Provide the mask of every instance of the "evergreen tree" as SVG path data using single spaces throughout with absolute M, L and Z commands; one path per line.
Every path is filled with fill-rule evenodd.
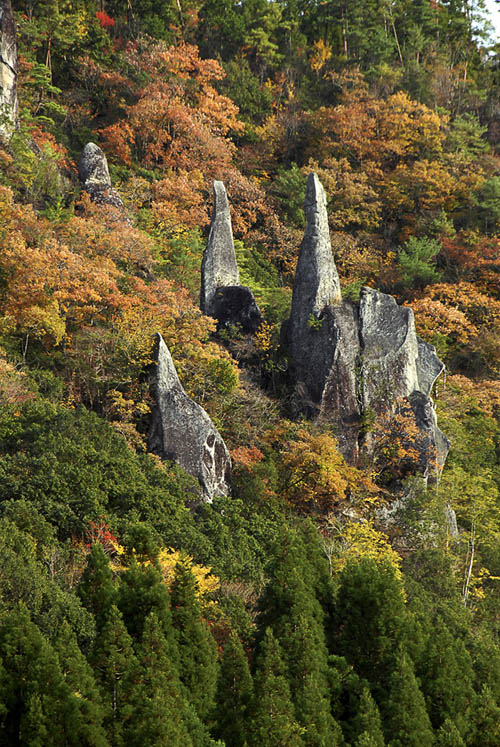
M 127 631 L 121 614 L 117 607 L 113 604 L 101 629 L 96 639 L 92 656 L 92 664 L 98 680 L 105 714 L 104 723 L 109 740 L 114 746 L 119 747 L 124 744 L 123 733 L 124 722 L 130 717 L 133 690 L 138 673 L 137 661 L 133 651 L 131 638 Z
M 413 666 L 409 658 L 404 653 L 400 659 L 397 667 L 391 676 L 389 698 L 383 705 L 386 739 L 391 747 L 426 747 L 432 745 L 434 740 L 433 733 L 423 697 L 414 674 Z
M 180 664 L 179 669 L 181 679 L 187 689 L 189 697 L 201 719 L 205 719 L 213 707 L 217 681 L 217 646 L 206 623 L 202 620 L 199 602 L 196 595 L 196 581 L 191 570 L 187 564 L 182 562 L 177 564 L 171 592 L 172 608 L 172 618 L 178 647 Z
M 462 738 L 460 733 L 455 724 L 448 718 L 447 718 L 439 729 L 436 735 L 436 747 L 465 747 L 465 743 Z
M 404 634 L 406 618 L 404 597 L 402 584 L 396 575 L 394 567 L 387 562 L 381 563 L 369 558 L 365 557 L 347 563 L 340 575 L 340 584 L 336 605 L 336 630 L 333 637 L 332 645 L 353 667 L 356 673 L 370 683 L 373 696 L 380 708 L 387 695 L 387 688 L 390 677 L 397 664 L 397 653 Z
M 253 690 L 253 684 L 246 655 L 240 639 L 236 634 L 232 633 L 224 648 L 224 654 L 221 666 L 216 698 L 215 721 L 216 725 L 215 729 L 216 735 L 226 743 L 238 747 L 244 747 L 246 740 L 247 722 Z
M 369 691 L 368 687 L 365 686 L 362 692 L 359 704 L 359 709 L 354 721 L 353 727 L 357 736 L 354 742 L 355 747 L 384 747 L 385 744 L 379 710 Z
M 260 603 L 261 611 L 261 626 L 267 624 L 271 626 L 274 634 L 281 644 L 297 720 L 306 730 L 305 740 L 311 745 L 336 744 L 340 737 L 340 730 L 331 714 L 330 689 L 328 679 L 328 658 L 324 630 L 324 614 L 315 594 L 313 573 L 296 535 L 292 533 L 284 533 L 271 573 L 271 578 Z
M 469 734 L 467 736 L 467 744 L 471 747 L 494 747 L 500 744 L 500 707 L 496 702 L 490 689 L 487 685 L 483 685 L 480 692 L 475 697 L 471 709 L 471 726 Z
M 295 717 L 289 686 L 279 644 L 271 630 L 267 628 L 259 649 L 254 680 L 254 696 L 251 711 L 251 717 L 248 722 L 247 738 L 249 745 L 257 747 L 263 745 L 267 747 L 277 747 L 282 744 L 291 747 L 297 747 L 306 743 L 301 736 L 305 733 L 305 728 L 299 725 Z
M 132 560 L 129 569 L 121 575 L 117 603 L 128 630 L 134 641 L 138 642 L 142 639 L 145 621 L 151 612 L 155 612 L 160 623 L 168 648 L 169 656 L 177 666 L 178 660 L 177 646 L 175 641 L 170 606 L 170 595 L 159 570 L 152 565 L 143 566 Z
M 145 621 L 143 635 L 138 651 L 139 676 L 131 698 L 132 710 L 125 741 L 131 747 L 143 747 L 143 745 L 154 745 L 158 747 L 191 747 L 192 743 L 184 720 L 184 716 L 187 706 L 183 698 L 180 681 L 176 669 L 168 655 L 168 648 L 157 615 L 152 611 Z
M 92 547 L 87 563 L 78 586 L 78 593 L 83 604 L 95 617 L 98 628 L 102 626 L 116 598 L 116 591 L 111 570 L 109 566 L 109 560 L 100 544 L 95 542 Z
M 4 665 L 0 668 L 0 700 L 3 716 L 1 732 L 4 744 L 24 744 L 39 747 L 46 745 L 97 745 L 103 747 L 106 743 L 98 729 L 89 731 L 86 724 L 82 724 L 81 712 L 76 705 L 74 697 L 64 680 L 55 652 L 31 620 L 25 607 L 21 606 L 3 619 L 0 629 L 0 659 Z
M 74 710 L 74 722 L 78 721 L 78 732 L 82 744 L 94 745 L 98 747 L 103 747 L 108 744 L 102 724 L 104 715 L 99 692 L 91 668 L 79 648 L 75 636 L 68 623 L 64 621 L 59 632 L 54 645 L 54 649 L 57 654 L 63 677 L 70 692 L 69 698 Z

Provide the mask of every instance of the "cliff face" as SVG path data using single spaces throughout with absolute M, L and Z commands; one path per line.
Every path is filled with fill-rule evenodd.
M 101 148 L 92 142 L 88 142 L 85 146 L 80 159 L 79 166 L 79 176 L 81 184 L 84 190 L 88 192 L 93 202 L 103 205 L 108 205 L 117 209 L 120 222 L 130 223 L 130 220 L 126 212 L 124 204 L 118 192 L 112 186 L 107 160 L 105 155 Z
M 18 64 L 17 51 L 16 28 L 10 0 L 0 0 L 0 139 L 8 142 L 17 125 L 18 110 L 17 87 L 17 80 Z
M 153 410 L 149 438 L 149 450 L 159 455 L 162 459 L 174 461 L 199 481 L 202 498 L 210 503 L 216 495 L 228 495 L 230 491 L 231 460 L 224 442 L 205 410 L 186 394 L 180 382 L 169 350 L 162 337 L 158 334 L 156 356 L 157 365 L 152 389 L 155 402 Z
M 291 316 L 286 325 L 285 337 L 291 356 L 291 370 L 294 383 L 294 404 L 297 411 L 330 423 L 335 428 L 341 450 L 349 461 L 356 462 L 361 450 L 370 455 L 375 445 L 364 427 L 368 417 L 395 415 L 403 400 L 409 404 L 420 433 L 418 443 L 421 454 L 419 470 L 426 477 L 437 477 L 449 451 L 449 442 L 438 428 L 430 392 L 435 381 L 444 368 L 433 347 L 417 337 L 412 310 L 398 305 L 394 298 L 370 288 L 363 288 L 359 304 L 341 300 L 338 277 L 330 247 L 324 192 L 316 176 L 310 174 L 305 206 L 307 223 L 299 257 L 294 285 Z

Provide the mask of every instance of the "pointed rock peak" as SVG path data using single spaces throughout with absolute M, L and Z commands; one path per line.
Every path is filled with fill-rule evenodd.
M 149 449 L 165 460 L 173 461 L 198 480 L 203 500 L 211 502 L 215 496 L 230 495 L 231 460 L 224 442 L 205 410 L 187 395 L 180 382 L 169 349 L 159 333 L 157 337 L 156 357 L 157 365 L 152 388 L 155 404 L 153 408 L 149 440 Z
M 183 392 L 184 390 L 180 381 L 169 349 L 163 339 L 159 332 L 156 337 L 156 358 L 157 364 L 156 383 L 164 392 L 173 388 L 177 388 Z
M 106 156 L 100 147 L 90 141 L 85 146 L 79 164 L 79 174 L 83 187 L 92 195 L 93 191 L 97 190 L 101 191 L 111 189 L 112 186 Z
M 17 126 L 18 110 L 17 87 L 17 81 L 18 63 L 16 26 L 10 0 L 0 0 L 0 132 L 0 139 L 8 142 Z
M 299 255 L 293 291 L 291 320 L 292 334 L 294 330 L 306 328 L 311 315 L 318 317 L 327 306 L 341 302 L 340 282 L 331 249 L 326 203 L 326 196 L 323 187 L 316 174 L 312 173 L 308 177 L 305 201 L 306 227 Z
M 203 312 L 208 315 L 215 316 L 214 302 L 217 289 L 223 287 L 240 285 L 240 280 L 234 245 L 229 205 L 225 187 L 221 181 L 214 181 L 214 202 L 208 241 L 203 255 L 202 268 L 200 305 Z

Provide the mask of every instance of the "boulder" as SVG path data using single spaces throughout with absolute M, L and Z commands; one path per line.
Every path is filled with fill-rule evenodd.
M 202 499 L 210 503 L 215 496 L 230 495 L 231 460 L 224 442 L 205 410 L 187 395 L 180 382 L 169 350 L 162 337 L 158 333 L 156 352 L 156 369 L 152 390 L 154 402 L 148 445 L 150 451 L 158 455 L 163 459 L 173 461 L 198 480 Z
M 101 148 L 92 142 L 88 142 L 85 146 L 80 159 L 79 166 L 79 176 L 83 189 L 88 192 L 93 202 L 103 205 L 108 205 L 115 208 L 121 212 L 121 221 L 130 222 L 125 210 L 123 202 L 118 192 L 112 187 L 107 160 L 105 155 Z
M 18 63 L 17 50 L 16 27 L 10 0 L 0 0 L 0 139 L 5 142 L 9 140 L 17 126 L 18 116 L 17 81 Z
M 218 320 L 218 329 L 237 324 L 243 333 L 253 334 L 264 320 L 250 288 L 241 285 L 234 245 L 228 199 L 224 184 L 220 181 L 214 181 L 214 202 L 208 241 L 202 258 L 200 305 L 202 312 Z
M 253 334 L 261 324 L 263 320 L 262 314 L 249 287 L 237 285 L 218 288 L 213 299 L 212 305 L 213 315 L 218 320 L 218 329 L 231 327 L 236 325 L 243 334 Z

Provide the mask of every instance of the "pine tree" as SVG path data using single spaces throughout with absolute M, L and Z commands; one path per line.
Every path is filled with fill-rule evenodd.
M 190 699 L 201 719 L 205 719 L 213 707 L 217 682 L 217 646 L 206 624 L 201 618 L 200 606 L 196 594 L 196 581 L 190 568 L 186 563 L 177 563 L 171 593 L 172 617 L 178 648 L 180 665 L 179 670 L 181 679 L 188 691 Z
M 391 676 L 388 702 L 384 704 L 384 726 L 386 733 L 386 739 L 391 747 L 430 747 L 434 741 L 431 725 L 425 706 L 425 702 L 414 674 L 413 666 L 409 658 L 404 653 L 400 659 L 397 667 Z
M 215 730 L 216 735 L 226 743 L 238 747 L 244 747 L 246 739 L 248 713 L 253 691 L 253 684 L 246 655 L 240 640 L 236 634 L 232 633 L 224 648 L 224 654 L 221 666 L 216 698 L 215 721 L 216 725 Z
M 271 629 L 267 629 L 259 649 L 254 680 L 254 696 L 251 711 L 251 717 L 248 722 L 247 738 L 249 745 L 257 747 L 264 745 L 268 747 L 277 747 L 282 744 L 291 747 L 297 747 L 305 743 L 301 736 L 305 733 L 305 728 L 300 726 L 295 717 L 289 686 L 279 644 L 272 633 Z
M 143 747 L 143 745 L 155 745 L 155 747 L 193 747 L 184 719 L 187 706 L 183 698 L 180 681 L 175 667 L 169 658 L 167 645 L 157 616 L 153 611 L 146 619 L 141 643 L 138 649 L 139 677 L 131 699 L 133 708 L 126 733 L 126 744 L 132 747 Z
M 121 613 L 114 604 L 110 610 L 101 630 L 96 639 L 92 656 L 92 664 L 98 680 L 105 714 L 104 723 L 109 740 L 114 746 L 119 747 L 123 744 L 123 727 L 132 710 L 131 705 L 134 686 L 138 673 L 137 661 L 133 651 L 131 638 L 127 631 Z

